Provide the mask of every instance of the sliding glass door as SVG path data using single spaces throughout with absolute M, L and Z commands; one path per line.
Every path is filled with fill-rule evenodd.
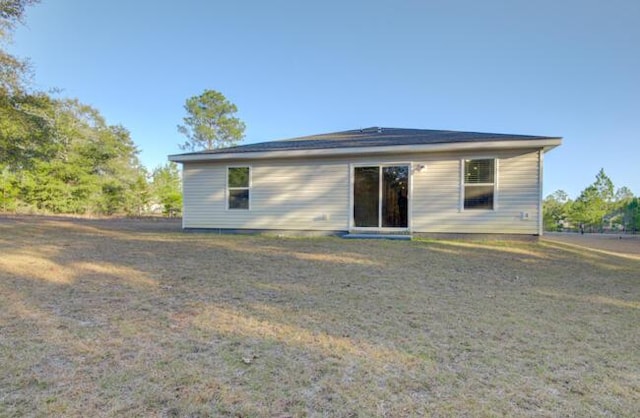
M 409 165 L 394 165 L 386 166 L 377 166 L 354 167 L 353 208 L 354 227 L 391 228 L 408 228 Z

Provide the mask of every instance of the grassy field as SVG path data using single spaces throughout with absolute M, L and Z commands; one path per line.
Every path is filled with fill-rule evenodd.
M 543 240 L 539 242 L 365 241 L 330 238 L 296 239 L 181 233 L 175 221 L 97 221 L 25 217 L 0 219 L 0 416 L 235 416 L 239 417 L 360 416 L 638 416 L 640 412 L 640 257 L 637 252 L 593 250 L 571 243 Z

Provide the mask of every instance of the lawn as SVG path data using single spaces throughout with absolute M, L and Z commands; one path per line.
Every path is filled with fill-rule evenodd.
M 28 217 L 0 217 L 0 416 L 231 416 L 238 417 L 363 416 L 639 416 L 640 410 L 640 256 L 632 251 L 624 255 L 551 240 L 536 242 L 388 241 L 329 238 L 287 238 L 181 233 L 177 222 L 152 220 L 80 220 Z

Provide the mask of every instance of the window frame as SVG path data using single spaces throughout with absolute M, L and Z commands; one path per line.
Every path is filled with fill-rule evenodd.
M 473 156 L 471 157 L 465 157 L 460 159 L 460 196 L 459 209 L 461 212 L 468 211 L 496 211 L 498 208 L 498 193 L 499 189 L 498 185 L 499 173 L 499 159 L 494 156 Z M 493 183 L 466 183 L 465 162 L 474 160 L 493 160 L 494 165 L 493 178 Z M 493 186 L 493 203 L 491 208 L 481 208 L 465 207 L 466 188 L 467 186 L 472 187 L 476 186 L 481 187 Z
M 252 175 L 253 169 L 251 165 L 230 165 L 225 168 L 226 181 L 225 204 L 226 210 L 236 211 L 237 210 L 243 211 L 243 210 L 247 211 L 251 210 L 252 192 Z M 248 168 L 249 172 L 248 179 L 248 187 L 230 187 L 229 182 L 229 170 L 233 168 Z M 232 190 L 248 190 L 248 208 L 231 208 L 229 204 L 230 202 L 230 195 Z

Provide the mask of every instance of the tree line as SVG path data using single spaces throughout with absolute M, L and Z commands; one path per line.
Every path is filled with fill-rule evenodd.
M 29 81 L 32 75 L 29 63 L 6 52 L 5 47 L 10 43 L 13 30 L 22 20 L 26 8 L 39 0 L 0 0 L 0 212 L 61 213 L 96 215 L 109 215 L 118 214 L 139 215 L 155 212 L 174 213 L 180 210 L 182 205 L 179 169 L 174 163 L 168 163 L 149 172 L 139 161 L 139 151 L 125 126 L 108 124 L 98 110 L 73 98 L 59 98 L 50 93 L 31 89 Z
M 29 81 L 33 75 L 28 62 L 6 52 L 5 46 L 9 44 L 15 27 L 22 22 L 25 9 L 40 0 L 0 0 L 0 212 L 106 215 L 120 214 L 137 215 L 159 212 L 174 214 L 181 210 L 182 200 L 179 169 L 175 163 L 167 163 L 149 172 L 138 159 L 139 151 L 125 127 L 108 123 L 98 110 L 74 98 L 60 98 L 51 93 L 31 89 Z M 575 200 L 570 199 L 566 192 L 559 190 L 546 197 L 543 202 L 544 229 L 550 231 L 584 228 L 588 231 L 612 230 L 633 232 L 640 231 L 640 200 L 626 187 L 616 189 L 604 170 L 600 170 L 594 183 L 585 188 Z M 233 115 L 238 109 L 220 93 L 206 89 L 201 95 L 187 99 L 184 107 L 187 115 L 178 129 L 188 140 L 179 146 L 187 152 L 236 145 L 243 137 L 245 125 Z
M 633 195 L 629 188 L 623 187 L 616 189 L 613 183 L 602 168 L 596 176 L 594 183 L 586 187 L 575 200 L 570 199 L 567 193 L 562 190 L 556 191 L 545 198 L 543 202 L 543 217 L 545 230 L 552 231 L 583 230 L 589 232 L 605 232 L 609 231 L 635 233 L 640 232 L 640 198 Z

